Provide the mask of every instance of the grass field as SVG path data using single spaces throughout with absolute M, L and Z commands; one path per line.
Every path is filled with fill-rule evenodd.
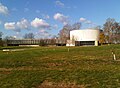
M 24 49 L 24 51 L 8 52 L 4 52 L 2 51 L 3 47 L 0 47 L 0 88 L 120 88 L 120 61 L 114 61 L 110 50 L 114 50 L 116 54 L 117 59 L 120 60 L 120 45 L 108 45 L 110 46 L 87 47 L 39 47 L 35 48 L 15 47 L 9 47 L 9 49 L 18 49 L 16 48 Z M 68 48 L 69 48 L 69 52 L 68 53 Z

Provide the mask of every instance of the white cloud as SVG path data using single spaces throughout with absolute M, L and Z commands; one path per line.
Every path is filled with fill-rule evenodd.
M 88 20 L 85 18 L 80 18 L 80 20 L 78 21 L 88 24 L 93 24 L 92 21 Z
M 64 7 L 65 6 L 64 3 L 63 3 L 60 1 L 56 1 L 55 4 L 60 7 Z
M 29 23 L 26 19 L 22 19 L 21 21 L 15 22 L 7 22 L 4 24 L 4 28 L 10 30 L 15 30 L 13 31 L 19 32 L 23 29 L 29 29 L 30 28 L 30 24 Z
M 92 22 L 88 20 L 84 23 L 88 24 L 92 24 Z
M 87 20 L 84 18 L 80 18 L 80 22 L 85 22 Z
M 14 31 L 19 32 L 24 29 L 31 29 L 31 27 L 33 27 L 38 29 L 45 29 L 43 30 L 47 29 L 50 29 L 51 26 L 44 20 L 43 19 L 35 18 L 31 23 L 30 25 L 30 23 L 27 19 L 23 19 L 17 22 L 7 22 L 4 24 L 4 28 L 9 30 L 13 30 Z M 42 30 L 41 30 L 41 31 L 42 31 Z
M 37 18 L 35 18 L 31 23 L 32 26 L 36 28 L 49 28 L 50 26 L 45 20 Z
M 64 14 L 58 13 L 57 12 L 54 16 L 54 19 L 64 24 L 64 25 L 68 24 L 68 17 L 63 15 Z
M 5 14 L 5 15 L 9 13 L 7 12 L 9 12 L 7 7 L 1 4 L 3 3 L 0 3 L 0 4 L 0 12 L 1 14 Z
M 11 30 L 15 30 L 16 26 L 15 28 L 15 22 L 11 22 L 9 23 L 5 23 L 4 25 L 5 29 Z
M 97 26 L 97 24 L 91 21 L 86 19 L 87 18 L 80 18 L 80 20 L 79 21 L 85 24 L 87 24 L 89 28 L 93 28 Z
M 16 23 L 16 26 L 20 29 L 28 29 L 30 25 L 29 26 L 29 22 L 25 19 L 20 20 L 22 21 Z
M 64 3 L 59 0 L 57 0 L 56 2 L 55 0 L 55 5 L 62 8 L 73 9 L 71 8 L 75 9 L 78 7 L 74 6 L 68 6 L 64 4 Z
M 42 29 L 38 32 L 43 33 L 47 32 L 43 29 Z

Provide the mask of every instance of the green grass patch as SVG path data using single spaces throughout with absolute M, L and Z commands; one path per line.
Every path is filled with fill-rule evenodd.
M 33 48 L 19 47 L 15 47 L 15 49 L 21 48 L 26 50 L 22 51 L 6 52 L 0 51 L 0 87 L 3 88 L 31 88 L 46 87 L 50 88 L 55 87 L 63 87 L 67 86 L 68 87 L 72 86 L 74 88 L 79 87 L 79 86 L 83 88 L 118 88 L 120 85 L 120 61 L 114 61 L 110 50 L 114 50 L 116 54 L 117 59 L 119 60 L 120 58 L 120 45 L 111 45 L 107 46 L 89 47 L 42 47 Z M 14 47 L 9 47 L 10 49 L 14 49 Z M 69 48 L 69 52 L 68 53 L 68 48 Z

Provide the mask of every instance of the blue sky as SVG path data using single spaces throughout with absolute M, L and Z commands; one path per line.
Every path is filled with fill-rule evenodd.
M 70 24 L 72 24 L 76 22 L 81 22 L 82 26 L 81 29 L 87 28 L 91 28 L 100 25 L 102 26 L 105 22 L 106 19 L 110 17 L 111 18 L 115 18 L 119 23 L 120 19 L 120 5 L 119 7 L 120 0 L 1 0 L 0 3 L 0 31 L 4 33 L 3 37 L 8 36 L 13 36 L 17 38 L 22 38 L 22 36 L 26 33 L 34 33 L 36 38 L 46 38 L 50 36 L 52 37 L 53 36 L 58 34 L 59 30 L 61 30 L 63 26 L 69 23 Z

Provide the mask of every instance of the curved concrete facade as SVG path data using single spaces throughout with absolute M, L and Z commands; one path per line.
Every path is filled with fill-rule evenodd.
M 74 38 L 75 41 L 98 41 L 99 39 L 99 30 L 91 29 L 85 29 L 83 30 L 76 30 L 70 31 L 70 40 L 72 40 Z
M 86 42 L 94 42 L 94 45 L 97 46 L 98 45 L 99 37 L 99 30 L 91 29 L 83 29 L 79 30 L 76 30 L 70 31 L 70 41 L 78 41 L 82 43 L 84 42 L 88 43 Z M 72 44 L 72 46 L 75 46 L 75 44 Z

